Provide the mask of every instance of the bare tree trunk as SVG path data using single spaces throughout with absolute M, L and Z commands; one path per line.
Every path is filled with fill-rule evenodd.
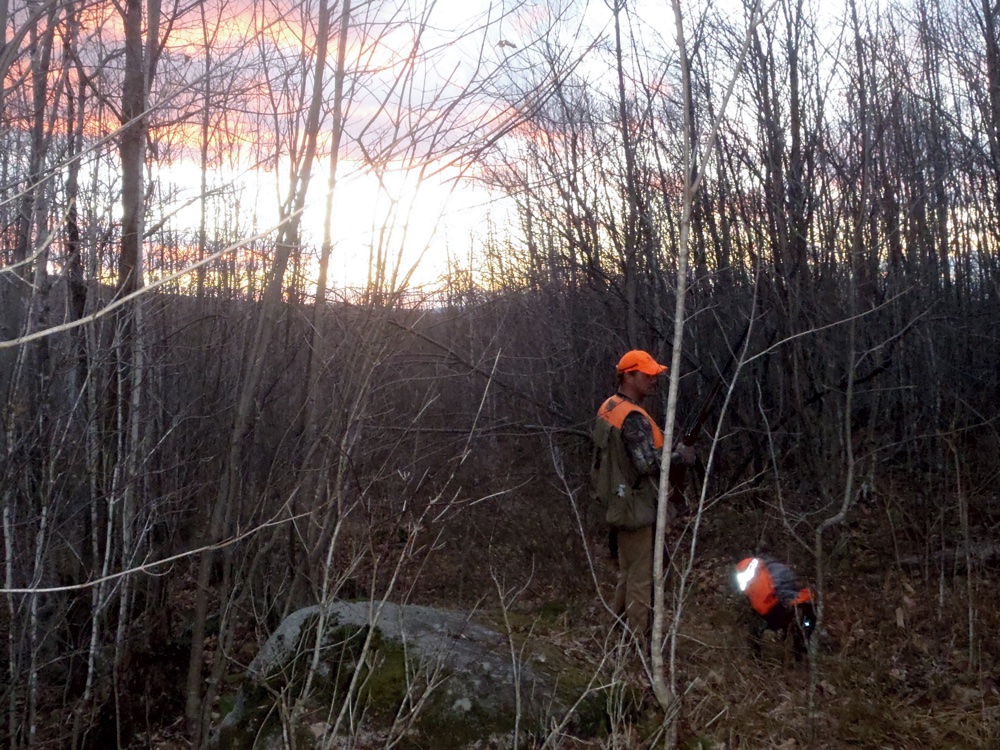
M 20 198 L 14 254 L 14 262 L 24 261 L 28 257 L 33 241 L 37 218 L 35 209 L 36 201 L 40 200 L 47 181 L 43 180 L 43 163 L 46 151 L 46 103 L 48 91 L 48 80 L 54 31 L 55 7 L 50 5 L 46 18 L 44 33 L 39 37 L 37 23 L 30 24 L 29 36 L 32 52 L 30 65 L 32 86 L 31 141 L 28 170 L 24 187 Z
M 326 309 L 329 266 L 333 248 L 332 233 L 333 214 L 341 143 L 343 134 L 344 94 L 348 32 L 351 26 L 352 0 L 342 0 L 338 39 L 337 57 L 334 75 L 334 90 L 331 132 L 332 138 L 322 241 L 312 327 L 309 332 L 310 342 L 306 376 L 307 384 L 303 437 L 305 452 L 303 460 L 307 478 L 300 495 L 303 505 L 300 510 L 322 507 L 328 480 L 326 471 L 314 471 L 307 468 L 315 463 L 315 457 L 326 453 L 319 437 L 319 427 L 321 415 L 329 412 L 331 405 L 321 399 L 321 379 L 328 370 L 328 349 L 326 339 L 328 314 Z M 306 540 L 306 564 L 297 566 L 294 590 L 307 584 L 301 577 L 313 575 L 320 551 L 319 545 L 327 531 L 322 525 L 309 522 L 305 533 L 300 536 Z M 322 466 L 328 465 L 324 458 Z
M 980 0 L 980 19 L 983 43 L 985 47 L 987 96 L 985 117 L 990 159 L 989 163 L 992 170 L 992 182 L 994 211 L 1000 211 L 1000 23 L 1000 7 L 988 0 Z
M 19 651 L 14 629 L 11 625 L 8 629 L 6 639 L 8 670 L 6 718 L 7 733 L 11 750 L 16 750 L 19 731 L 18 722 L 18 694 L 16 688 L 19 672 Z M 14 589 L 13 505 L 12 492 L 5 490 L 3 495 L 2 516 L 2 525 L 4 544 L 4 585 L 6 589 Z M 9 593 L 5 595 L 8 622 L 13 624 L 17 617 L 17 608 L 15 595 Z
M 815 632 L 822 633 L 825 612 L 825 556 L 823 536 L 825 532 L 844 521 L 855 500 L 854 474 L 855 470 L 855 459 L 853 443 L 852 412 L 854 387 L 856 319 L 854 302 L 850 302 L 848 345 L 846 355 L 846 371 L 847 383 L 845 391 L 843 437 L 845 468 L 841 502 L 838 512 L 822 521 L 816 528 L 813 543 L 813 551 L 816 563 L 817 599 Z M 820 638 L 814 637 L 809 641 L 808 654 L 810 667 L 809 700 L 810 714 L 815 710 L 816 689 L 819 683 L 819 677 L 817 657 Z M 855 286 L 852 273 L 848 292 L 853 300 Z
M 145 154 L 148 124 L 146 112 L 147 96 L 143 38 L 143 20 L 144 0 L 125 0 L 123 20 L 125 36 L 125 67 L 122 94 L 122 128 L 119 140 L 119 149 L 122 166 L 122 233 L 118 267 L 117 292 L 123 296 L 142 288 L 142 252 Z
M 212 78 L 213 68 L 212 45 L 209 41 L 206 4 L 201 3 L 199 7 L 204 45 L 204 56 L 203 97 L 201 117 L 200 146 L 200 186 L 198 242 L 198 260 L 202 261 L 206 255 L 207 235 L 207 211 L 208 207 L 207 184 L 209 168 L 208 160 L 211 137 L 211 117 L 213 102 L 213 87 Z M 201 266 L 197 269 L 196 296 L 198 300 L 204 300 L 206 268 Z
M 15 320 L 5 321 L 15 337 L 42 328 L 48 303 L 48 265 L 50 237 L 46 237 L 48 180 L 44 177 L 44 163 L 48 145 L 46 134 L 50 66 L 54 33 L 55 6 L 45 6 L 45 26 L 39 35 L 40 12 L 21 30 L 30 38 L 31 56 L 29 67 L 31 87 L 28 167 L 18 206 L 12 260 L 23 263 L 10 274 Z M 7 728 L 11 748 L 33 745 L 36 738 L 40 688 L 37 643 L 39 636 L 37 595 L 6 594 L 8 613 L 7 659 L 9 664 Z M 6 466 L 15 467 L 32 439 L 40 440 L 45 419 L 40 396 L 49 377 L 48 343 L 45 339 L 19 347 L 14 356 L 5 395 L 3 426 L 3 455 Z M 34 539 L 34 555 L 25 566 L 24 581 L 37 585 L 46 566 L 47 510 L 44 494 L 36 499 L 27 489 L 31 480 L 5 483 L 2 496 L 5 578 L 6 588 L 13 588 L 21 561 L 16 554 L 16 542 L 36 520 L 30 513 L 38 506 L 41 517 Z M 24 472 L 30 476 L 42 470 L 34 464 Z M 19 504 L 25 517 L 19 518 Z M 1 15 L 8 15 L 5 4 Z
M 636 157 L 631 131 L 632 126 L 625 93 L 620 17 L 626 0 L 615 0 L 613 8 L 615 39 L 615 56 L 618 87 L 618 114 L 625 160 L 625 177 L 627 212 L 623 241 L 626 311 L 626 327 L 628 343 L 631 348 L 640 347 L 638 328 L 638 314 L 639 258 L 640 250 L 638 246 L 639 200 L 636 177 Z
M 144 176 L 148 139 L 149 82 L 152 78 L 159 49 L 160 0 L 128 0 L 122 5 L 125 51 L 125 64 L 121 98 L 122 127 L 118 141 L 122 179 L 122 224 L 116 293 L 120 297 L 134 293 L 143 287 L 143 242 L 145 221 L 144 208 L 146 193 Z M 116 442 L 116 452 L 111 489 L 113 500 L 120 508 L 119 564 L 126 571 L 140 561 L 147 528 L 137 506 L 137 491 L 140 480 L 139 468 L 143 451 L 144 396 L 145 384 L 144 299 L 140 296 L 114 316 L 117 354 L 113 396 Z M 117 628 L 111 678 L 116 687 L 119 676 L 128 667 L 129 641 L 126 635 L 131 625 L 136 579 L 126 574 L 118 588 Z
M 665 422 L 654 544 L 653 579 L 653 621 L 651 642 L 652 689 L 666 716 L 666 747 L 675 747 L 678 712 L 676 654 L 681 609 L 675 612 L 670 634 L 670 666 L 668 683 L 664 660 L 666 609 L 665 595 L 666 573 L 664 553 L 669 520 L 668 509 L 671 490 L 669 480 L 675 418 L 677 411 L 684 326 L 689 237 L 693 205 L 705 172 L 694 169 L 697 135 L 692 115 L 692 100 L 691 74 L 681 6 L 679 0 L 671 0 L 681 67 L 684 120 L 682 160 L 683 178 L 682 187 L 677 289 L 674 316 L 673 346 Z M 755 29 L 762 19 L 760 0 L 753 7 L 744 43 L 733 74 L 712 126 L 699 162 L 703 165 L 707 163 L 717 140 L 720 123 L 747 55 Z M 678 608 L 683 598 L 678 594 Z M 692 539 L 692 555 L 696 540 Z
M 240 390 L 222 478 L 210 517 L 205 541 L 212 545 L 227 536 L 238 499 L 239 478 L 243 469 L 245 445 L 252 430 L 252 415 L 266 364 L 266 356 L 275 331 L 276 317 L 280 305 L 285 274 L 292 252 L 298 244 L 302 209 L 306 200 L 318 135 L 328 43 L 330 13 L 326 0 L 320 0 L 312 91 L 305 127 L 301 162 L 291 171 L 288 197 L 282 206 L 281 225 L 278 232 L 274 260 L 261 303 L 261 312 L 244 367 L 244 377 Z M 209 608 L 208 591 L 214 555 L 210 549 L 200 555 L 191 647 L 186 686 L 186 716 L 191 737 L 195 747 L 199 747 L 203 737 L 206 708 L 201 701 L 201 676 L 204 652 L 205 629 Z
M 66 85 L 67 111 L 66 130 L 68 157 L 66 190 L 68 203 L 66 225 L 67 280 L 69 291 L 71 313 L 77 320 L 84 315 L 87 293 L 80 242 L 79 209 L 79 187 L 80 157 L 82 152 L 84 115 L 86 96 L 85 84 L 80 80 L 77 91 L 73 91 L 73 85 L 67 76 Z M 76 55 L 75 48 L 79 25 L 71 5 L 67 10 L 67 20 L 66 57 L 73 59 Z M 81 367 L 85 369 L 84 353 L 81 349 Z M 82 348 L 84 335 L 78 334 Z

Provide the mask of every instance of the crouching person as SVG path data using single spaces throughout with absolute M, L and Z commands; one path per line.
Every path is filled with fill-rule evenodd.
M 751 643 L 756 654 L 760 655 L 761 638 L 765 629 L 778 632 L 784 640 L 791 631 L 793 652 L 797 660 L 801 660 L 807 649 L 815 624 L 816 617 L 810 589 L 801 586 L 794 572 L 786 566 L 772 559 L 764 557 L 752 557 L 741 560 L 736 566 L 736 583 L 755 615 L 751 627 Z

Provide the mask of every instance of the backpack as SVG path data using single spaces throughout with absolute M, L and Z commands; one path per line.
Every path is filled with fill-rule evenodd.
M 658 487 L 651 477 L 638 475 L 622 440 L 621 431 L 603 419 L 597 419 L 593 433 L 594 449 L 591 467 L 591 498 L 606 505 L 606 521 L 613 527 L 635 530 L 655 524 L 658 493 Z

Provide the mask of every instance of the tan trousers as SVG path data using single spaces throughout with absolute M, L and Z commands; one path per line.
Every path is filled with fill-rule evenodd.
M 637 635 L 648 636 L 651 626 L 652 587 L 654 527 L 650 526 L 633 531 L 619 529 L 617 533 L 619 573 L 614 602 L 614 609 L 617 616 L 625 618 L 631 630 Z

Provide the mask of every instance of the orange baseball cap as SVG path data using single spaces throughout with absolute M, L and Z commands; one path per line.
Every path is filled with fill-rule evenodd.
M 621 357 L 616 369 L 620 373 L 631 371 L 639 371 L 651 376 L 655 376 L 668 371 L 668 367 L 657 363 L 651 355 L 645 351 L 641 350 L 631 350 Z

